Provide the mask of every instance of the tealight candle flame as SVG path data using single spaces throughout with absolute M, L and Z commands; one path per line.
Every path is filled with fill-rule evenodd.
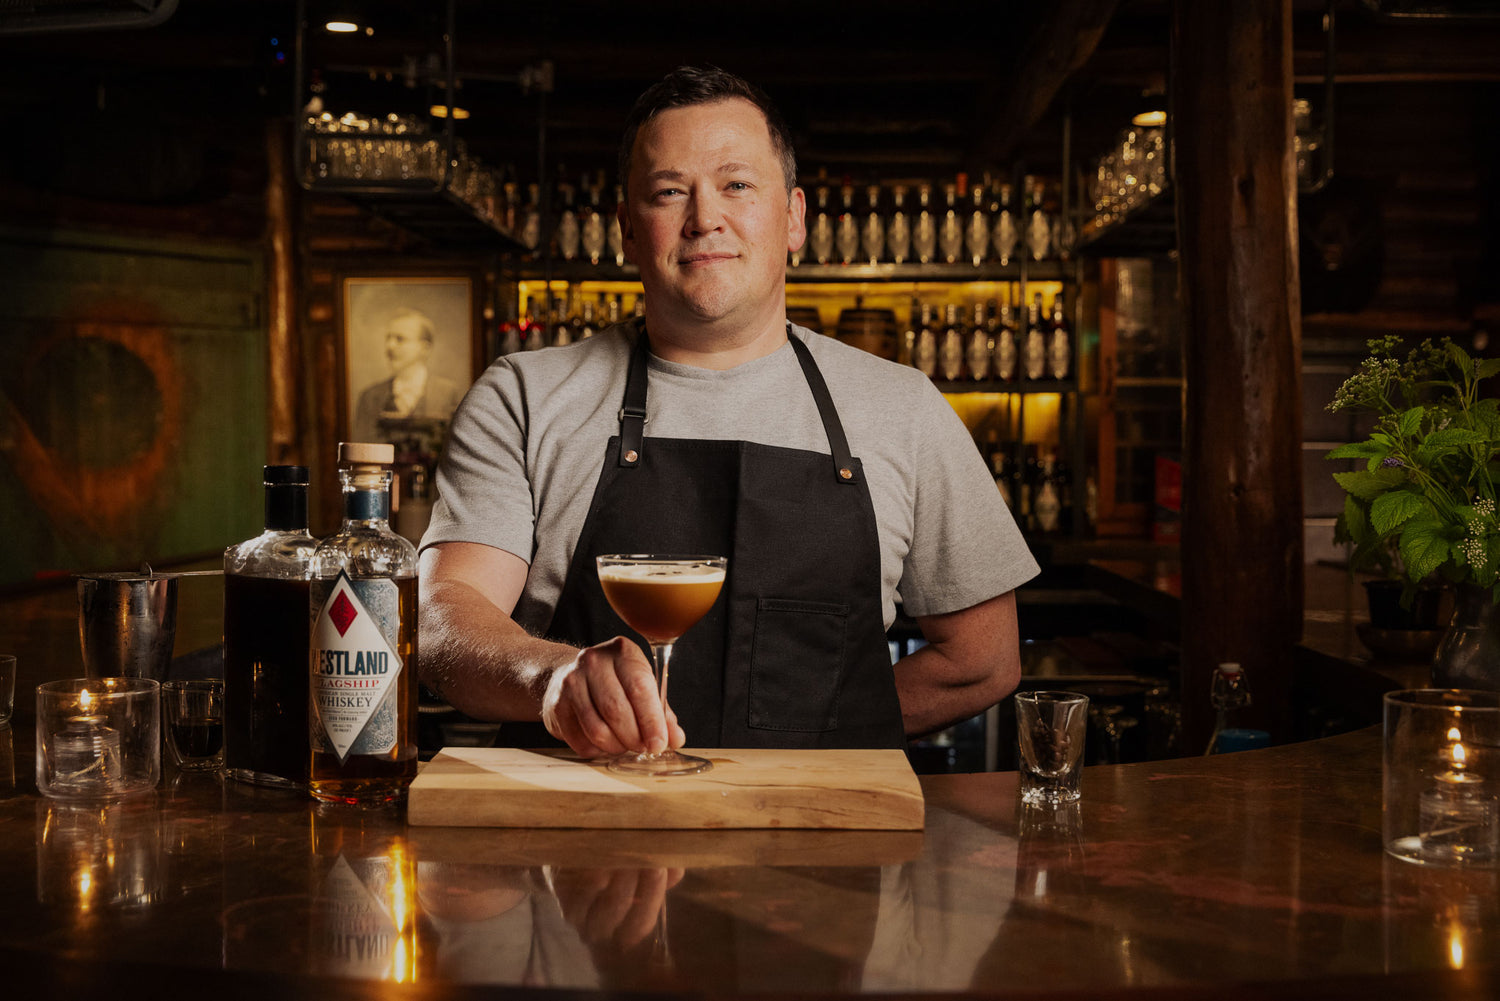
M 1452 749 L 1452 756 L 1453 766 L 1456 771 L 1460 771 L 1464 769 L 1466 762 L 1466 750 L 1463 744 L 1455 742 Z
M 93 694 L 86 689 L 80 691 L 80 709 L 86 714 L 92 710 L 94 698 Z

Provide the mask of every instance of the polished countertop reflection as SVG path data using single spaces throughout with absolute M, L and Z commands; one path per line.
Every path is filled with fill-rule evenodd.
M 1500 872 L 1419 868 L 1384 856 L 1380 842 L 1380 734 L 1375 730 L 1242 754 L 1085 769 L 1082 803 L 1058 810 L 1022 808 L 1014 772 L 923 777 L 927 822 L 923 832 L 511 830 L 406 827 L 400 809 L 363 810 L 315 804 L 299 796 L 166 769 L 156 792 L 107 805 L 70 805 L 35 793 L 32 715 L 20 711 L 13 728 L 0 728 L 0 955 L 11 990 L 62 997 L 102 996 L 133 985 L 164 997 L 463 997 L 553 989 L 704 996 L 867 993 L 1084 996 L 1491 997 L 1500 993 Z M 35 665 L 23 670 L 18 709 L 48 673 Z

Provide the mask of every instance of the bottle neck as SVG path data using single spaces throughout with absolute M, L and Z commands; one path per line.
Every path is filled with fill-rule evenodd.
M 345 524 L 358 523 L 389 522 L 391 504 L 390 495 L 393 476 L 390 470 L 376 467 L 357 467 L 339 471 L 343 498 Z
M 264 490 L 264 523 L 266 531 L 294 532 L 306 531 L 308 527 L 307 485 L 303 484 L 266 484 Z

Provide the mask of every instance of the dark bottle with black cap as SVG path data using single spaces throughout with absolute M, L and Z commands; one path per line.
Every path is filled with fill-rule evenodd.
M 226 775 L 240 781 L 282 788 L 306 787 L 309 767 L 308 714 L 309 685 L 308 662 L 310 566 L 317 541 L 308 532 L 308 469 L 303 465 L 265 465 L 265 532 L 226 550 L 224 633 L 225 653 L 224 738 Z

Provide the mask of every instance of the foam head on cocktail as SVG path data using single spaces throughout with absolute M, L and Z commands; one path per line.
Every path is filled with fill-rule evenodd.
M 727 575 L 723 567 L 699 562 L 685 563 L 623 563 L 600 567 L 599 576 L 607 601 L 624 622 L 652 644 L 674 642 L 712 608 Z

